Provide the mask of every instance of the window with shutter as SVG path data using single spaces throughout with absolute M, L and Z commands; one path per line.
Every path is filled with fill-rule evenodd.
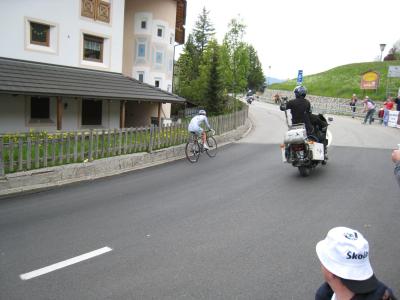
M 82 16 L 90 18 L 94 20 L 98 20 L 107 23 L 111 22 L 110 21 L 110 3 L 106 2 L 107 1 L 95 0 L 82 0 L 81 9 L 81 14 Z

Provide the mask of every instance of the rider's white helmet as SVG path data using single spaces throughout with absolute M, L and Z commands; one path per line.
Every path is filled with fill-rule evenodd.
M 206 115 L 206 111 L 204 110 L 199 110 L 198 114 L 201 115 Z

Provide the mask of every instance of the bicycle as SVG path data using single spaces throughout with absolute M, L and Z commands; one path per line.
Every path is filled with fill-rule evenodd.
M 186 144 L 185 151 L 186 157 L 192 164 L 198 161 L 201 154 L 204 152 L 211 158 L 216 156 L 218 149 L 217 143 L 214 137 L 215 131 L 211 130 L 206 132 L 206 141 L 209 147 L 209 149 L 204 148 L 201 140 L 201 136 L 197 135 L 198 134 L 192 131 Z M 211 132 L 211 134 L 208 133 Z

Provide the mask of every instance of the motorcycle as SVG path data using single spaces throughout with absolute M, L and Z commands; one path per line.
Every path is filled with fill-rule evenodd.
M 249 105 L 250 104 L 254 101 L 254 96 L 253 95 L 250 95 L 246 96 L 246 101 Z
M 321 142 L 316 135 L 307 135 L 305 124 L 295 124 L 289 125 L 286 111 L 285 110 L 286 121 L 288 126 L 288 130 L 284 136 L 284 142 L 281 146 L 282 158 L 283 162 L 289 163 L 298 168 L 299 172 L 302 177 L 306 177 L 310 175 L 311 171 L 319 164 L 326 165 L 327 161 L 327 149 L 331 143 L 332 139 L 332 135 L 326 126 L 325 131 L 321 133 L 326 137 L 326 141 Z M 333 121 L 333 119 L 329 117 L 328 121 Z

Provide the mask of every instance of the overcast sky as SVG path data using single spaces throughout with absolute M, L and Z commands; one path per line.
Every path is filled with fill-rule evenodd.
M 187 0 L 186 36 L 192 32 L 195 23 L 204 6 L 210 12 L 209 16 L 216 30 L 216 37 L 220 43 L 227 30 L 227 25 L 232 18 L 239 18 L 247 25 L 245 41 L 253 45 L 257 51 L 266 76 L 283 79 L 296 78 L 299 69 L 303 70 L 304 76 L 325 71 L 337 66 L 351 63 L 373 61 L 380 57 L 380 43 L 388 44 L 383 53 L 383 57 L 398 39 L 400 39 L 400 0 L 289 0 Z

